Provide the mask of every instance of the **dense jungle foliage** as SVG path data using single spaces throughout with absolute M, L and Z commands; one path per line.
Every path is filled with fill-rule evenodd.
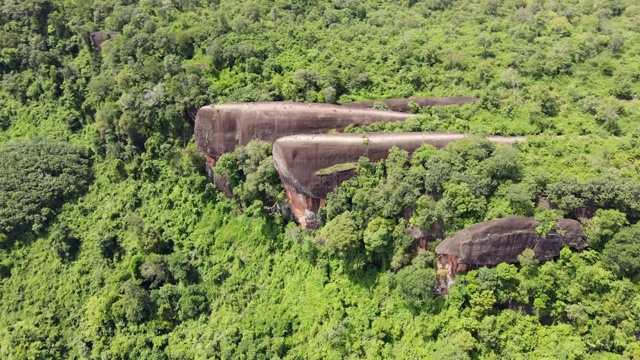
M 640 359 L 640 171 L 640 6 L 634 0 L 319 0 L 0 0 L 0 359 L 24 359 L 365 358 L 488 359 Z M 309 235 L 279 214 L 284 200 L 267 145 L 257 142 L 225 156 L 216 169 L 230 175 L 237 199 L 228 200 L 208 181 L 201 156 L 192 142 L 193 116 L 199 106 L 216 102 L 280 100 L 338 102 L 403 96 L 478 96 L 478 104 L 417 110 L 422 114 L 405 122 L 348 131 L 458 131 L 472 134 L 527 135 L 529 141 L 509 147 L 474 138 L 437 150 L 426 145 L 411 155 L 396 149 L 380 164 L 361 159 L 356 166 L 357 177 L 337 188 L 319 215 L 323 228 Z M 437 230 L 440 238 L 476 222 L 512 214 L 535 215 L 543 225 L 541 232 L 553 231 L 554 220 L 562 216 L 581 220 L 591 247 L 578 254 L 565 249 L 556 260 L 540 264 L 526 250 L 515 264 L 476 269 L 458 277 L 448 295 L 435 297 L 434 243 L 417 253 L 406 229 Z

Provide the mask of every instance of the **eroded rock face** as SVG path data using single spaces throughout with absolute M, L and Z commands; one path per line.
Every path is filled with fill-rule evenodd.
M 196 144 L 201 151 L 215 159 L 219 158 L 222 154 L 233 151 L 237 145 L 246 145 L 250 140 L 258 139 L 271 143 L 280 137 L 298 134 L 312 134 L 325 133 L 333 129 L 342 130 L 349 125 L 365 125 L 377 122 L 391 122 L 404 120 L 414 115 L 403 113 L 371 109 L 357 109 L 328 104 L 280 102 L 257 102 L 249 103 L 210 105 L 201 108 L 196 115 L 195 128 L 195 138 Z
M 569 219 L 563 219 L 559 220 L 554 231 L 546 237 L 540 236 L 535 229 L 540 223 L 532 217 L 509 216 L 501 219 L 479 223 L 471 226 L 446 239 L 436 247 L 436 252 L 439 256 L 438 268 L 441 281 L 441 287 L 448 287 L 458 272 L 482 266 L 496 265 L 502 262 L 514 263 L 518 261 L 517 257 L 526 249 L 533 249 L 536 260 L 545 261 L 558 256 L 562 248 L 566 246 L 576 250 L 582 250 L 587 246 L 584 240 L 585 235 L 578 221 Z
M 308 231 L 318 230 L 318 224 L 316 214 L 319 208 L 325 205 L 325 200 L 323 199 L 312 198 L 293 191 L 289 185 L 283 183 L 286 193 L 286 197 L 289 203 L 289 207 L 293 216 L 294 216 L 299 225 Z
M 362 155 L 375 162 L 387 158 L 390 149 L 394 146 L 412 153 L 423 144 L 427 143 L 439 149 L 454 141 L 462 139 L 466 135 L 455 133 L 450 133 L 428 132 L 430 133 L 370 133 L 364 136 L 359 134 L 337 134 L 299 135 L 283 137 L 275 141 L 273 148 L 273 155 L 276 169 L 291 198 L 298 196 L 323 202 L 327 195 L 343 182 L 355 176 L 354 165 Z M 525 140 L 521 137 L 488 137 L 489 140 L 502 143 L 510 143 Z M 318 209 L 302 208 L 303 202 L 299 202 L 297 214 L 315 213 Z M 295 216 L 301 225 L 305 223 L 300 217 Z M 306 227 L 307 231 L 314 229 Z
M 476 97 L 436 97 L 434 98 L 416 98 L 394 99 L 376 101 L 356 102 L 344 103 L 343 106 L 354 108 L 372 108 L 378 102 L 384 103 L 390 110 L 404 112 L 412 111 L 409 105 L 410 101 L 422 107 L 429 106 L 460 105 L 478 102 Z

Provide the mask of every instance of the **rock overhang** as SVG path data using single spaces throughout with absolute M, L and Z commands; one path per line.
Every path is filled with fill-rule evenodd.
M 200 108 L 196 115 L 194 132 L 197 147 L 205 154 L 209 172 L 219 189 L 229 196 L 234 196 L 226 180 L 218 177 L 211 170 L 220 156 L 233 151 L 239 145 L 244 145 L 256 139 L 274 144 L 273 151 L 275 165 L 292 206 L 296 203 L 300 209 L 293 209 L 295 214 L 304 214 L 305 220 L 298 216 L 298 221 L 301 225 L 315 222 L 315 212 L 323 205 L 327 195 L 342 183 L 355 175 L 355 164 L 362 155 L 375 162 L 386 158 L 391 148 L 395 146 L 411 153 L 425 143 L 440 149 L 451 142 L 465 138 L 464 134 L 438 132 L 416 133 L 326 134 L 332 130 L 342 130 L 351 125 L 358 126 L 381 122 L 385 123 L 405 120 L 416 115 L 394 111 L 371 109 L 374 102 L 354 103 L 341 105 L 310 103 L 276 102 L 252 102 L 244 103 L 212 104 Z M 414 102 L 422 106 L 430 106 L 472 103 L 478 99 L 469 97 L 451 98 L 421 98 L 384 100 L 383 102 L 398 110 L 410 110 L 409 102 Z M 489 136 L 488 140 L 507 144 L 526 139 L 522 137 L 509 137 Z

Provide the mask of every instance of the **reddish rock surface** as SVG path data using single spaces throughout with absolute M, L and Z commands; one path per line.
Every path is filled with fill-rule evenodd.
M 393 99 L 375 101 L 357 102 L 344 103 L 343 106 L 354 108 L 373 108 L 376 103 L 380 102 L 385 104 L 390 110 L 403 112 L 407 112 L 411 111 L 409 104 L 411 102 L 417 103 L 420 107 L 431 106 L 458 105 L 473 103 L 477 102 L 478 99 L 474 97 L 437 97 L 433 98 L 415 98 Z
M 518 261 L 517 257 L 526 249 L 533 249 L 536 259 L 543 261 L 549 260 L 559 255 L 561 249 L 566 246 L 578 250 L 582 250 L 587 246 L 584 240 L 585 235 L 578 221 L 567 219 L 559 220 L 554 231 L 546 237 L 540 236 L 535 229 L 540 223 L 532 217 L 509 216 L 501 219 L 479 223 L 471 226 L 446 239 L 436 247 L 436 252 L 439 256 L 438 268 L 442 287 L 447 287 L 453 280 L 458 272 L 477 267 L 495 265 L 503 262 L 514 263 Z
M 332 172 L 318 174 L 319 170 L 327 169 L 340 164 L 355 163 L 362 156 L 367 157 L 375 162 L 386 158 L 391 148 L 395 146 L 411 153 L 425 143 L 429 144 L 437 148 L 441 148 L 452 142 L 465 138 L 464 134 L 428 132 L 430 133 L 370 133 L 365 136 L 358 134 L 337 134 L 299 135 L 283 137 L 275 141 L 273 151 L 275 166 L 283 183 L 287 188 L 291 198 L 298 196 L 313 199 L 322 200 L 341 183 L 355 175 L 354 170 L 347 167 L 343 169 L 338 168 Z M 521 137 L 488 137 L 489 140 L 502 143 L 512 143 L 526 139 Z M 305 214 L 309 211 L 315 213 L 317 209 L 304 209 L 299 201 L 297 214 Z M 296 218 L 301 225 L 305 222 L 297 215 Z M 314 228 L 305 227 L 310 231 Z
M 357 109 L 328 104 L 279 102 L 258 102 L 248 103 L 209 105 L 201 108 L 196 115 L 195 128 L 195 138 L 196 144 L 201 151 L 215 159 L 219 158 L 222 154 L 233 151 L 237 145 L 246 145 L 250 140 L 258 139 L 271 143 L 283 136 L 299 134 L 312 134 L 325 133 L 333 129 L 341 130 L 350 125 L 363 125 L 379 122 L 391 122 L 404 120 L 414 115 L 403 113 L 371 109 Z
M 318 226 L 316 215 L 319 208 L 325 205 L 325 200 L 323 199 L 312 198 L 298 193 L 292 190 L 287 184 L 283 184 L 286 192 L 286 197 L 289 202 L 290 209 L 299 225 L 309 231 L 317 230 Z
M 353 170 L 339 171 L 321 175 L 317 174 L 318 170 L 326 169 L 339 164 L 354 163 L 362 156 L 367 157 L 375 162 L 386 158 L 391 148 L 395 146 L 411 153 L 417 149 L 423 144 L 429 144 L 439 149 L 454 141 L 464 138 L 464 134 L 432 132 L 422 133 L 410 132 L 412 133 L 370 133 L 365 135 L 355 134 L 337 134 L 299 135 L 283 137 L 274 142 L 273 153 L 276 168 L 283 182 L 288 184 L 297 192 L 315 198 L 324 198 L 342 182 L 354 175 Z M 495 142 L 508 143 L 526 140 L 522 137 L 489 137 L 488 139 Z
M 281 102 L 256 102 L 205 106 L 198 110 L 195 121 L 195 144 L 207 156 L 207 167 L 217 187 L 229 197 L 234 196 L 225 178 L 218 177 L 211 171 L 217 159 L 223 154 L 234 150 L 237 145 L 246 145 L 250 140 L 258 139 L 274 144 L 273 152 L 275 164 L 285 187 L 296 219 L 308 230 L 316 229 L 315 214 L 319 206 L 323 205 L 328 193 L 344 181 L 354 176 L 353 168 L 344 167 L 320 174 L 316 172 L 339 164 L 354 163 L 362 156 L 378 161 L 387 157 L 389 149 L 394 146 L 412 152 L 426 142 L 440 149 L 449 143 L 463 138 L 464 134 L 448 133 L 374 133 L 364 136 L 357 134 L 321 134 L 333 129 L 341 130 L 350 125 L 365 125 L 377 122 L 391 122 L 404 120 L 414 115 L 398 112 L 369 109 L 369 103 L 353 103 L 341 105 Z M 419 98 L 386 100 L 389 106 L 402 110 L 408 110 L 408 103 L 412 101 L 424 106 L 459 104 L 474 102 L 475 98 L 462 97 L 458 98 Z M 488 137 L 491 141 L 510 143 L 525 139 L 521 138 Z

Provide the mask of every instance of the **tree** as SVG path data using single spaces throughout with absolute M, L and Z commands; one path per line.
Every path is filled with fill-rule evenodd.
M 178 301 L 178 318 L 183 321 L 197 318 L 201 314 L 205 312 L 207 308 L 207 300 L 205 295 L 197 286 L 187 286 Z
M 501 81 L 504 86 L 513 90 L 514 98 L 516 97 L 519 89 L 521 85 L 520 75 L 516 69 L 512 68 L 507 68 L 501 72 Z
M 640 280 L 640 262 L 637 260 L 640 259 L 640 222 L 632 226 L 621 230 L 604 246 L 604 250 L 602 254 L 603 262 L 606 268 L 607 268 L 617 275 L 627 277 L 635 281 Z
M 401 298 L 410 306 L 416 309 L 420 309 L 429 308 L 432 303 L 434 295 L 435 275 L 435 270 L 432 268 L 421 268 L 411 265 L 400 270 L 395 276 L 398 292 Z
M 432 227 L 439 220 L 437 216 L 436 202 L 430 197 L 425 195 L 421 195 L 414 204 L 413 215 L 411 219 L 411 224 L 419 226 L 423 231 L 429 231 Z
M 140 274 L 143 279 L 143 286 L 149 289 L 153 289 L 158 288 L 166 283 L 173 282 L 173 276 L 169 268 L 169 265 L 166 259 L 162 256 L 155 255 L 149 257 L 148 260 L 143 263 L 140 268 Z
M 548 27 L 549 31 L 561 36 L 566 36 L 570 35 L 573 27 L 569 21 L 565 16 L 559 16 L 554 18 L 548 23 Z
M 151 314 L 152 304 L 151 300 L 147 291 L 142 288 L 138 285 L 131 281 L 127 281 L 122 286 L 122 292 L 120 298 L 113 306 L 116 317 L 119 317 L 131 324 L 139 324 L 149 319 Z
M 607 210 L 603 209 L 597 209 L 595 216 L 586 221 L 585 231 L 590 248 L 599 251 L 601 251 L 608 242 L 612 239 L 614 235 L 624 227 L 628 225 L 626 214 L 614 209 Z
M 473 194 L 468 184 L 464 183 L 454 184 L 450 183 L 445 186 L 444 196 L 443 201 L 451 206 L 455 215 L 459 217 L 461 226 L 467 226 L 479 221 L 482 217 L 482 215 L 486 209 L 486 199 L 483 197 L 478 197 Z
M 326 103 L 335 103 L 337 99 L 337 92 L 335 88 L 331 86 L 328 86 L 322 90 L 322 100 Z
M 320 236 L 324 238 L 326 242 L 326 245 L 333 249 L 341 259 L 348 259 L 355 252 L 359 251 L 361 247 L 359 232 L 357 228 L 356 223 L 352 220 L 350 212 L 344 212 L 334 218 L 326 224 L 320 232 Z
M 476 38 L 476 43 L 481 46 L 483 50 L 482 54 L 483 58 L 487 58 L 488 54 L 488 48 L 492 45 L 492 41 L 491 36 L 484 32 L 477 36 Z
M 613 99 L 602 99 L 596 108 L 596 120 L 599 124 L 603 125 L 605 129 L 614 135 L 618 135 L 620 131 L 619 124 L 620 120 L 620 116 L 623 111 L 622 107 Z
M 614 77 L 614 83 L 613 87 L 610 91 L 611 95 L 618 99 L 629 100 L 634 97 L 633 86 L 634 85 L 632 81 L 627 74 L 620 74 Z
M 55 250 L 58 257 L 64 261 L 67 261 L 75 257 L 80 247 L 80 242 L 74 230 L 70 228 L 66 222 L 56 222 L 51 228 L 50 235 L 51 246 Z
M 470 298 L 469 303 L 474 314 L 479 317 L 491 311 L 496 303 L 496 299 L 493 290 L 483 290 L 472 293 Z
M 534 215 L 539 224 L 536 228 L 536 232 L 543 237 L 547 237 L 555 228 L 560 215 L 555 211 L 541 207 L 537 207 Z
M 248 207 L 256 201 L 260 200 L 272 209 L 284 198 L 283 190 L 276 171 L 271 153 L 271 145 L 263 141 L 253 140 L 245 146 L 237 146 L 233 153 L 223 154 L 217 161 L 214 173 L 230 186 L 233 192 L 240 200 L 244 207 Z
M 518 215 L 525 216 L 531 216 L 534 212 L 534 204 L 532 200 L 531 191 L 523 186 L 522 183 L 508 185 L 506 192 L 506 196 L 508 200 L 510 208 L 513 209 L 514 213 Z
M 427 163 L 432 157 L 438 153 L 437 149 L 431 145 L 426 143 L 422 145 L 416 150 L 415 150 L 411 156 L 411 161 L 413 165 L 417 166 L 419 165 L 425 167 Z
M 404 177 L 406 172 L 409 159 L 409 155 L 407 151 L 402 150 L 394 146 L 389 151 L 389 155 L 385 161 L 385 163 L 387 174 L 387 183 L 393 186 L 399 185 L 402 181 Z
M 0 148 L 0 211 L 0 232 L 8 235 L 12 234 L 16 235 L 31 231 L 39 234 L 64 203 L 82 194 L 87 188 L 91 180 L 90 164 L 87 153 L 81 149 L 67 143 L 40 138 L 34 140 L 13 142 Z
M 533 90 L 533 99 L 540 105 L 540 109 L 542 113 L 548 116 L 553 117 L 557 115 L 559 111 L 559 97 L 557 93 L 554 89 L 541 86 L 539 86 Z M 556 64 L 555 60 L 553 63 Z
M 368 254 L 373 255 L 378 255 L 386 253 L 391 245 L 391 234 L 395 226 L 394 221 L 392 220 L 380 218 L 379 217 L 370 221 L 367 225 L 366 229 L 364 230 L 363 237 L 365 248 Z
M 159 233 L 156 229 L 150 227 L 145 231 L 137 234 L 137 243 L 138 247 L 143 253 L 148 254 L 152 253 L 161 254 L 170 254 L 173 250 L 173 242 L 164 235 Z
M 502 180 L 510 179 L 515 181 L 519 181 L 520 175 L 519 160 L 520 154 L 518 150 L 510 146 L 502 145 L 504 146 L 497 146 L 490 157 L 483 162 L 484 168 L 487 175 L 493 179 Z

